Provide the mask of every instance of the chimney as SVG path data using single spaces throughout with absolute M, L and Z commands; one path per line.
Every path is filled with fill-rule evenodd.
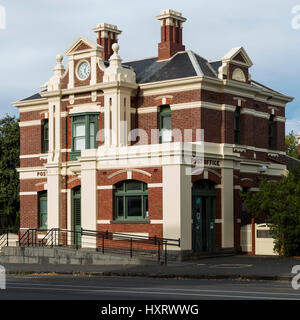
M 186 18 L 182 17 L 181 13 L 168 9 L 161 12 L 161 14 L 156 18 L 161 21 L 161 41 L 158 45 L 158 60 L 168 59 L 178 52 L 181 51 L 185 51 L 185 47 L 182 43 L 182 23 L 186 21 Z
M 104 61 L 108 61 L 110 57 L 113 53 L 112 48 L 112 44 L 118 42 L 118 35 L 123 31 L 119 30 L 118 30 L 117 26 L 105 23 L 102 23 L 92 30 L 97 33 L 97 43 L 103 47 L 104 47 L 104 49 L 102 53 L 102 58 Z

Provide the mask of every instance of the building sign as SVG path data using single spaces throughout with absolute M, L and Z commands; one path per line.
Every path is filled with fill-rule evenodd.
M 46 171 L 38 171 L 37 174 L 38 177 L 46 177 L 47 175 Z
M 206 159 L 194 157 L 192 157 L 192 164 L 195 165 L 202 165 L 204 164 L 204 167 L 220 167 L 220 160 L 212 159 Z M 204 160 L 204 163 L 203 162 Z

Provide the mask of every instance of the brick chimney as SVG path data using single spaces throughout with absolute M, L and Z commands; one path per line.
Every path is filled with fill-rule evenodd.
M 156 18 L 161 21 L 161 41 L 158 45 L 158 60 L 168 59 L 178 52 L 181 51 L 185 51 L 185 47 L 182 43 L 182 23 L 186 21 L 186 18 L 182 17 L 181 13 L 168 9 L 161 12 L 161 14 Z
M 102 46 L 104 47 L 104 49 L 102 53 L 102 58 L 104 61 L 108 61 L 110 57 L 113 53 L 112 48 L 112 44 L 118 42 L 118 35 L 123 31 L 119 30 L 118 30 L 117 26 L 105 23 L 102 23 L 92 30 L 97 33 L 97 43 Z

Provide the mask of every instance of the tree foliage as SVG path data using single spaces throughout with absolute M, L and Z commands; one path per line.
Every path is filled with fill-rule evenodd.
M 20 144 L 18 118 L 7 115 L 0 120 L 0 228 L 14 227 L 18 229 L 19 221 L 19 178 L 16 169 L 19 165 Z
M 245 206 L 246 210 L 258 218 L 263 218 L 270 228 L 271 233 L 275 241 L 274 251 L 280 252 L 285 256 L 300 256 L 300 165 L 290 171 L 288 175 L 283 177 L 278 181 L 272 181 L 264 179 L 259 186 L 259 191 L 255 193 L 242 194 L 245 201 Z
M 287 155 L 288 155 L 294 158 L 298 159 L 298 147 L 297 140 L 295 136 L 293 131 L 291 131 L 287 136 L 286 134 L 285 139 L 286 151 Z

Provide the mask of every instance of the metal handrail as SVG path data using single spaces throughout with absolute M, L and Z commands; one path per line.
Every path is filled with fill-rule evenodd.
M 19 245 L 36 246 L 69 246 L 68 242 L 69 240 L 62 234 L 71 235 L 71 245 L 76 247 L 77 250 L 80 246 L 77 241 L 78 237 L 83 237 L 83 236 L 96 238 L 96 250 L 101 248 L 103 255 L 107 249 L 112 250 L 121 250 L 123 253 L 129 250 L 130 257 L 133 257 L 134 253 L 155 253 L 155 250 L 149 249 L 134 248 L 134 244 L 147 244 L 157 248 L 157 258 L 160 263 L 163 258 L 165 263 L 167 263 L 168 257 L 168 246 L 173 246 L 180 247 L 180 239 L 176 239 L 164 238 L 155 236 L 153 237 L 138 235 L 130 235 L 122 233 L 118 233 L 105 231 L 99 231 L 83 229 L 79 231 L 56 228 L 49 229 L 37 229 L 29 228 L 20 238 Z M 117 240 L 117 244 L 127 244 L 125 247 L 111 246 L 111 242 L 107 242 L 107 240 Z M 37 233 L 41 231 L 46 233 L 41 240 L 37 241 Z M 119 242 L 118 240 L 124 240 Z M 163 252 L 165 256 L 162 256 Z

